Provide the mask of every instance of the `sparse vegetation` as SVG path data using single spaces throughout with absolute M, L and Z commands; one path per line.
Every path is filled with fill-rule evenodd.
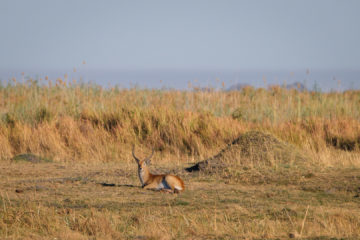
M 92 239 L 268 239 L 295 237 L 313 239 L 356 239 L 360 237 L 360 91 L 324 93 L 292 90 L 275 87 L 264 89 L 244 88 L 240 91 L 193 91 L 130 89 L 104 89 L 98 86 L 65 82 L 60 79 L 56 83 L 31 81 L 21 84 L 17 82 L 0 87 L 0 238 L 19 239 L 27 238 Z M 136 165 L 131 155 L 131 146 L 137 144 L 141 156 L 155 149 L 154 161 L 162 172 L 174 172 L 185 180 L 186 191 L 178 195 L 166 194 L 140 189 L 136 173 Z M 217 164 L 227 166 L 214 171 L 187 172 L 182 170 L 197 162 L 216 156 L 220 151 Z M 220 152 L 232 143 L 230 151 Z

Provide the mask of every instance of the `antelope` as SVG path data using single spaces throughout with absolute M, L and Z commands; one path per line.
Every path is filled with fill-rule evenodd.
M 138 166 L 138 173 L 142 188 L 147 189 L 153 189 L 175 193 L 179 193 L 185 190 L 184 182 L 178 176 L 167 174 L 156 175 L 151 173 L 149 170 L 148 165 L 150 165 L 151 158 L 153 155 L 154 151 L 153 149 L 151 154 L 143 160 L 140 160 L 136 157 L 134 151 L 135 147 L 133 145 L 132 154 Z

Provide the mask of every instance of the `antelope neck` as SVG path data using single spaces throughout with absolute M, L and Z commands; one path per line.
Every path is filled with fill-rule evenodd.
M 145 186 L 146 183 L 150 177 L 151 173 L 150 173 L 148 168 L 147 167 L 143 167 L 140 171 L 140 168 L 138 172 L 139 176 L 142 186 Z

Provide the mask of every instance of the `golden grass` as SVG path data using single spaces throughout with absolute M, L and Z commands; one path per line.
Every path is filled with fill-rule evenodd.
M 8 159 L 18 154 L 30 152 L 59 161 L 100 161 L 105 162 L 121 159 L 124 154 L 128 154 L 130 147 L 134 143 L 179 157 L 209 157 L 241 134 L 249 130 L 259 130 L 271 133 L 283 140 L 317 153 L 324 151 L 328 152 L 328 147 L 354 151 L 358 151 L 360 143 L 360 91 L 351 91 L 340 93 L 301 92 L 274 87 L 268 90 L 248 88 L 232 92 L 212 91 L 208 92 L 194 91 L 124 89 L 113 88 L 108 90 L 97 86 L 58 82 L 57 86 L 39 85 L 33 81 L 28 83 L 11 85 L 0 88 L 0 151 L 2 159 Z
M 98 165 L 47 163 L 32 164 L 26 163 L 7 163 L 0 164 L 2 174 L 0 180 L 0 236 L 15 239 L 21 239 L 31 237 L 37 239 L 47 238 L 70 239 L 133 239 L 137 237 L 144 239 L 254 239 L 286 238 L 291 234 L 296 234 L 309 239 L 322 236 L 326 239 L 332 237 L 356 238 L 360 236 L 360 223 L 359 198 L 355 197 L 356 191 L 355 184 L 350 181 L 359 177 L 360 170 L 348 170 L 328 172 L 320 174 L 316 172 L 303 178 L 297 182 L 289 183 L 278 181 L 265 184 L 256 183 L 248 184 L 231 183 L 216 176 L 182 173 L 188 189 L 182 194 L 176 195 L 142 190 L 137 176 L 135 164 L 119 164 L 109 163 Z M 104 187 L 103 183 L 116 185 Z
M 311 239 L 346 238 L 355 239 L 360 237 L 359 187 L 360 183 L 360 91 L 326 93 L 310 92 L 301 92 L 274 87 L 267 90 L 248 87 L 240 91 L 229 92 L 217 91 L 190 91 L 133 89 L 104 89 L 98 86 L 67 82 L 60 79 L 54 85 L 50 82 L 38 84 L 34 80 L 21 84 L 16 82 L 0 88 L 0 238 L 17 239 L 271 239 L 286 239 L 290 236 Z M 238 137 L 251 130 L 265 132 L 292 146 L 308 156 L 305 164 L 284 164 L 271 157 L 267 160 L 270 164 L 245 159 L 232 164 L 230 156 L 225 161 L 230 165 L 223 171 L 210 174 L 205 172 L 189 173 L 182 170 L 193 163 L 213 156 Z M 145 156 L 154 148 L 156 153 L 153 162 L 159 173 L 174 171 L 185 180 L 186 191 L 179 195 L 164 194 L 141 189 L 136 173 L 136 165 L 131 156 L 131 147 L 135 143 L 140 154 Z M 24 153 L 40 155 L 45 161 L 28 163 L 11 158 Z M 276 152 L 268 148 L 267 156 L 275 156 Z

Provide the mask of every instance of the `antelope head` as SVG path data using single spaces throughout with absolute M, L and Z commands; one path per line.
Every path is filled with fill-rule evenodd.
M 141 160 L 138 158 L 136 156 L 134 152 L 135 148 L 135 145 L 134 145 L 132 150 L 132 154 L 138 166 L 138 173 L 142 186 L 145 183 L 151 174 L 149 171 L 148 166 L 149 164 L 150 166 L 151 158 L 154 153 L 154 149 L 152 149 L 152 153 L 147 157 L 145 159 Z

